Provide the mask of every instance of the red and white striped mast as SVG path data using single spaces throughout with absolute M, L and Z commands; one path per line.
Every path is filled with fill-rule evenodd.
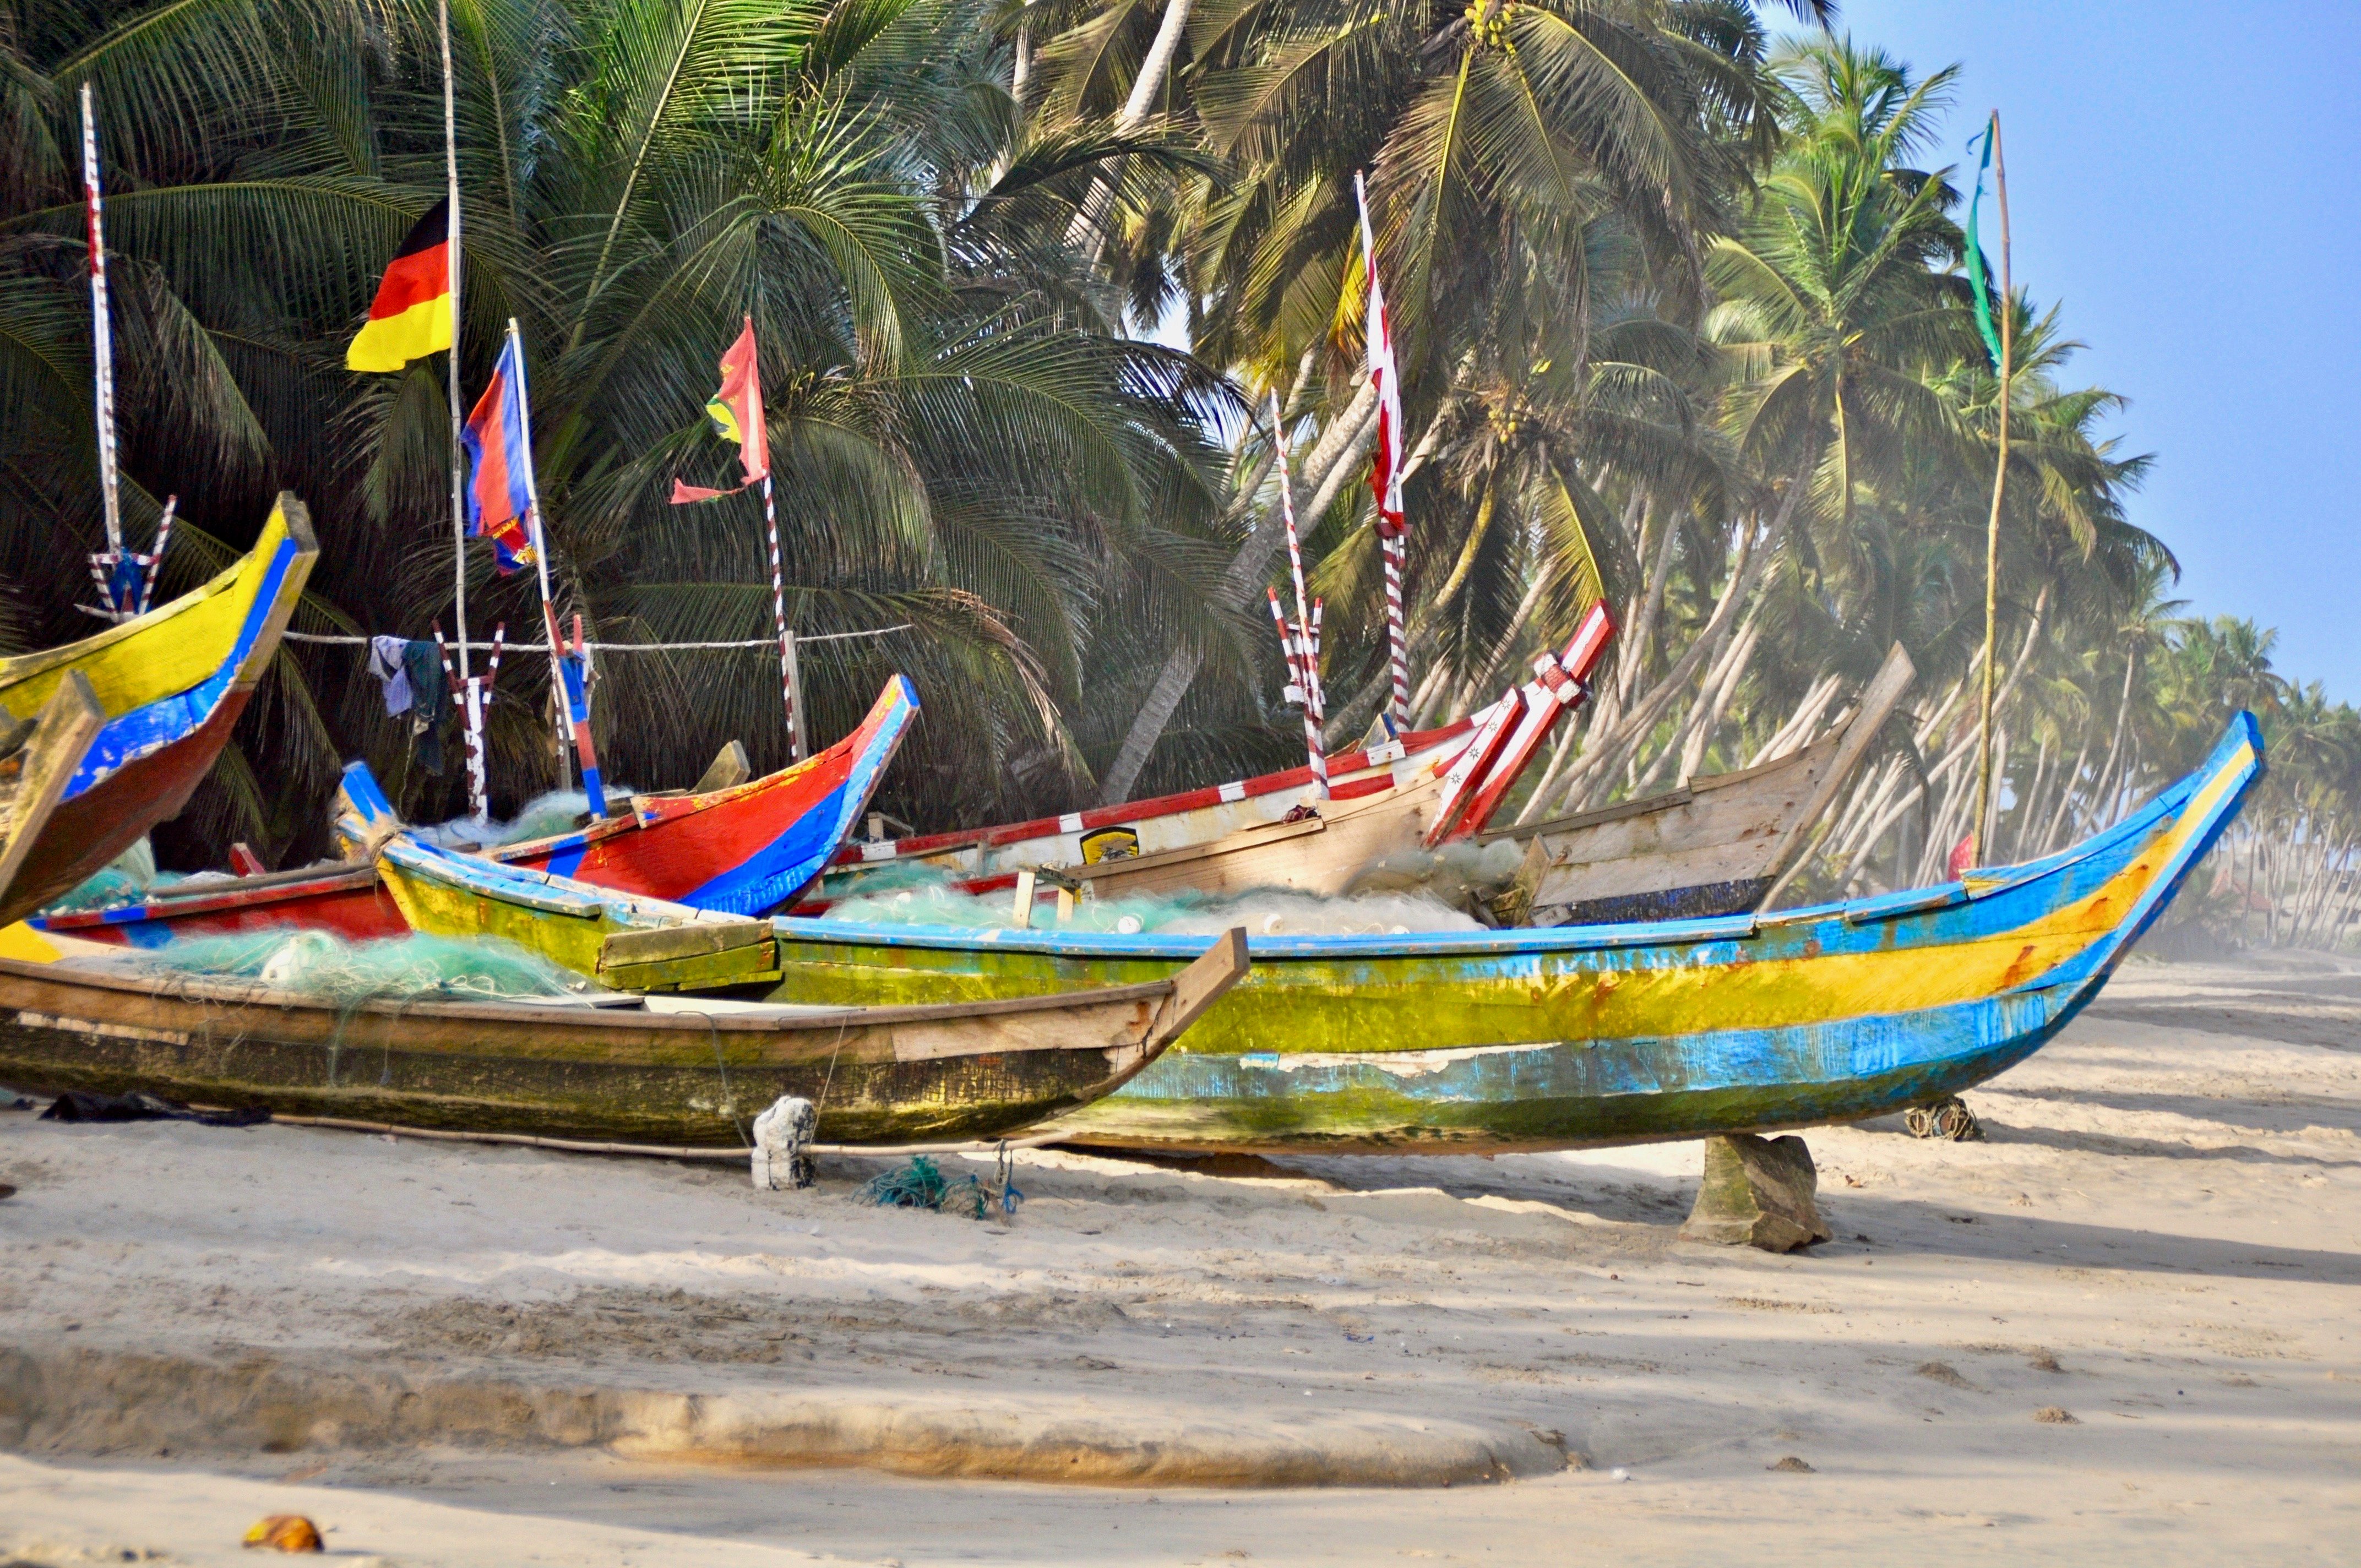
M 1291 624 L 1281 609 L 1275 588 L 1268 591 L 1287 660 L 1291 685 L 1290 695 L 1298 698 L 1302 711 L 1314 798 L 1326 800 L 1330 793 L 1323 739 L 1324 702 L 1319 675 L 1316 609 L 1308 600 L 1298 529 L 1292 504 L 1292 481 L 1282 411 L 1276 392 L 1271 397 L 1274 444 L 1283 518 L 1297 614 Z
M 1365 317 L 1366 362 L 1369 378 L 1378 395 L 1378 427 L 1373 449 L 1372 484 L 1383 563 L 1391 688 L 1388 712 L 1399 727 L 1409 723 L 1410 681 L 1403 583 L 1406 560 L 1405 519 L 1401 488 L 1402 407 L 1388 306 L 1380 284 L 1363 178 L 1356 171 L 1355 182 L 1365 264 L 1366 313 Z
M 93 93 L 88 82 L 79 90 L 82 119 L 82 165 L 85 186 L 90 282 L 92 302 L 96 421 L 99 461 L 104 497 L 104 523 L 110 553 L 122 549 L 110 304 L 105 263 L 102 198 Z

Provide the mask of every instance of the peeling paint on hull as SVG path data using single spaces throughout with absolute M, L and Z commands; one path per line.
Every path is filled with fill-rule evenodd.
M 1179 1046 L 1118 1093 L 1067 1119 L 1080 1141 L 1213 1149 L 1512 1149 L 1631 1142 L 1860 1118 L 1948 1094 L 1992 1076 L 2038 1047 L 2094 994 L 2238 809 L 2263 768 L 2259 730 L 2242 714 L 2205 765 L 2117 827 L 2063 854 L 1941 887 L 1762 916 L 1543 930 L 1256 939 L 1253 971 Z M 1158 978 L 1195 954 L 1204 939 L 1012 931 L 976 933 L 778 919 L 776 1002 L 901 1002 L 1012 995 Z M 1457 1051 L 1466 1059 L 1438 1065 L 1430 1053 Z

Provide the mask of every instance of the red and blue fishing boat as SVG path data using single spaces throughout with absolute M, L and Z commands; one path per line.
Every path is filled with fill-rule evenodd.
M 563 835 L 501 846 L 485 852 L 492 861 L 708 910 L 755 916 L 793 899 L 815 880 L 860 818 L 920 705 L 911 682 L 898 674 L 890 680 L 862 723 L 840 741 L 803 762 L 730 788 L 698 794 L 633 795 L 629 811 Z M 52 913 L 34 922 L 40 929 L 87 939 L 155 948 L 176 938 L 283 927 L 319 929 L 357 940 L 401 935 L 410 929 L 371 861 L 365 861 L 180 884 L 141 901 L 99 910 Z M 400 826 L 390 804 L 359 765 L 347 771 L 346 794 L 368 834 L 381 838 Z

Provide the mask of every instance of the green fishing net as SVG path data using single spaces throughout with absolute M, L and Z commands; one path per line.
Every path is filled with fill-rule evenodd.
M 1036 928 L 1089 932 L 1213 935 L 1241 925 L 1252 935 L 1377 935 L 1479 929 L 1478 922 L 1422 889 L 1390 890 L 1332 897 L 1269 890 L 1224 899 L 1187 891 L 1167 896 L 1081 897 L 1065 921 L 1060 921 L 1049 883 L 1039 885 L 1030 924 Z M 827 915 L 832 920 L 889 925 L 925 925 L 972 929 L 1009 928 L 1016 921 L 1014 893 L 967 894 L 939 872 L 919 877 L 905 873 L 898 886 L 862 883 L 855 896 L 833 903 Z
M 860 1190 L 862 1200 L 875 1206 L 914 1208 L 957 1214 L 981 1221 L 986 1219 L 996 1203 L 1005 1215 L 1012 1216 L 1025 1195 L 1013 1185 L 1007 1154 L 1004 1147 L 994 1185 L 988 1185 L 972 1173 L 949 1179 L 928 1155 L 914 1156 L 906 1166 L 873 1176 Z
M 178 940 L 138 956 L 149 965 L 196 976 L 252 980 L 346 1006 L 374 1000 L 487 1000 L 574 995 L 583 982 L 525 948 L 497 938 L 457 940 L 419 934 L 356 943 L 322 931 L 275 930 Z

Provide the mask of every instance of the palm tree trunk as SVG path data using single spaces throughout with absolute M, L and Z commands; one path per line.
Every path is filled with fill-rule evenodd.
M 1101 802 L 1111 805 L 1126 800 L 1156 744 L 1202 664 L 1202 652 L 1191 646 L 1176 649 L 1168 659 L 1103 783 Z M 1312 498 L 1300 514 L 1317 519 L 1335 499 L 1349 470 L 1360 460 L 1376 431 L 1377 392 L 1366 380 L 1353 400 L 1316 443 L 1296 490 L 1312 487 Z M 1285 532 L 1281 510 L 1274 506 L 1265 513 L 1224 573 L 1214 593 L 1217 606 L 1241 605 L 1262 577 Z
M 1117 133 L 1130 133 L 1145 122 L 1163 86 L 1184 31 L 1191 8 L 1191 0 L 1168 0 L 1160 25 L 1142 62 L 1131 92 L 1115 119 Z

